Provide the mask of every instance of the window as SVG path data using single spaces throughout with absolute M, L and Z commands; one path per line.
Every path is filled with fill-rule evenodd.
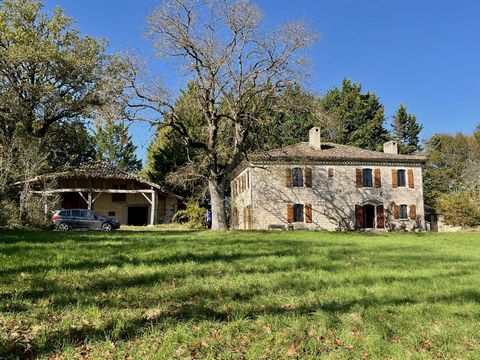
M 362 183 L 363 187 L 371 187 L 373 186 L 372 175 L 372 170 L 370 169 L 363 169 L 362 172 Z
M 304 220 L 304 206 L 301 204 L 295 204 L 293 207 L 293 222 L 303 222 Z
M 332 168 L 328 168 L 328 177 L 334 177 L 334 169 Z
M 80 210 L 71 210 L 71 216 L 74 217 L 80 217 Z
M 292 171 L 292 183 L 293 187 L 303 187 L 303 172 L 302 168 L 293 168 Z
M 408 218 L 407 213 L 407 205 L 403 204 L 399 206 L 399 219 L 406 219 Z
M 400 187 L 405 187 L 406 185 L 406 181 L 405 170 L 397 170 L 397 186 Z

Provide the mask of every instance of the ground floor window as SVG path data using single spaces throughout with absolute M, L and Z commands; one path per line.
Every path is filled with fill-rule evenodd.
M 399 219 L 403 219 L 404 220 L 408 218 L 407 209 L 408 209 L 407 205 L 403 204 L 399 206 Z
M 293 209 L 293 222 L 303 222 L 304 220 L 304 206 L 301 204 L 294 204 Z

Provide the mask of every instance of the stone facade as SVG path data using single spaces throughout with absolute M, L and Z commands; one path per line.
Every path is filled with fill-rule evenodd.
M 331 155 L 328 151 L 317 156 L 304 157 L 304 160 L 285 157 L 278 159 L 253 156 L 251 162 L 244 165 L 232 181 L 232 228 L 239 229 L 298 228 L 332 230 L 370 229 L 405 230 L 421 229 L 425 228 L 421 159 L 404 157 L 396 154 L 385 154 L 385 158 L 378 156 L 376 160 L 362 159 L 338 159 L 338 154 Z M 310 147 L 319 152 L 325 151 L 314 146 Z M 360 150 L 363 156 L 368 155 L 365 150 Z M 301 147 L 297 147 L 299 152 L 303 151 Z

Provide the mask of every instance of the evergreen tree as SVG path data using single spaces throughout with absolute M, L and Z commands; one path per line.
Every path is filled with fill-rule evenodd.
M 360 84 L 356 84 L 348 79 L 344 79 L 340 89 L 336 87 L 325 94 L 321 102 L 324 109 L 328 115 L 337 119 L 336 126 L 330 127 L 326 130 L 326 137 L 337 143 L 355 146 L 366 149 L 375 150 L 381 150 L 383 143 L 389 140 L 390 136 L 384 125 L 385 118 L 384 113 L 384 108 L 377 96 L 373 92 L 362 93 L 362 88 Z
M 415 116 L 407 112 L 407 108 L 402 104 L 398 109 L 393 118 L 393 136 L 397 139 L 399 146 L 399 154 L 411 154 L 421 149 L 419 134 L 423 128 L 423 126 L 417 123 Z
M 137 159 L 135 153 L 136 147 L 133 143 L 128 131 L 128 127 L 122 122 L 116 124 L 114 121 L 109 121 L 103 126 L 97 125 L 94 136 L 96 148 L 96 158 L 99 160 L 105 161 L 126 171 L 133 172 L 138 172 L 141 168 L 142 164 L 141 160 Z

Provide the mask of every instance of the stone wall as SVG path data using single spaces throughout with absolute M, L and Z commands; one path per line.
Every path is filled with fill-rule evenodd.
M 290 225 L 295 228 L 300 228 L 334 230 L 342 230 L 353 229 L 355 225 L 355 204 L 382 204 L 386 210 L 387 226 L 390 219 L 393 228 L 411 230 L 416 227 L 424 227 L 424 213 L 422 175 L 421 165 L 379 164 L 365 166 L 352 164 L 338 165 L 323 164 L 307 165 L 275 165 L 253 166 L 245 169 L 233 180 L 235 181 L 248 171 L 251 184 L 249 190 L 232 198 L 232 209 L 236 207 L 240 209 L 251 204 L 252 229 L 267 229 L 276 225 L 287 226 L 287 204 L 312 204 L 312 223 L 298 222 Z M 286 187 L 285 172 L 287 168 L 299 167 L 304 169 L 308 167 L 312 169 L 312 187 Z M 356 168 L 380 169 L 381 175 L 381 188 L 358 188 L 356 184 Z M 414 188 L 404 187 L 392 188 L 392 169 L 412 169 L 414 176 Z M 393 215 L 387 216 L 392 212 L 391 202 L 398 204 L 415 205 L 417 220 L 394 220 Z M 240 218 L 238 223 L 234 224 L 233 228 L 240 229 L 246 228 Z M 332 177 L 327 176 L 329 170 L 334 173 Z

